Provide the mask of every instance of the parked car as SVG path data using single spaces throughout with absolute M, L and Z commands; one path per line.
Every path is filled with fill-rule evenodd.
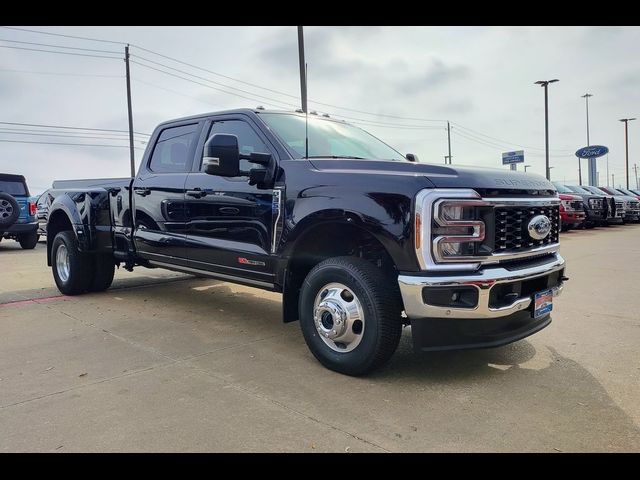
M 0 241 L 3 239 L 12 239 L 18 241 L 23 249 L 34 249 L 39 239 L 37 231 L 38 225 L 35 217 L 36 211 L 35 203 L 31 201 L 29 191 L 24 176 L 20 175 L 0 174 Z
M 550 324 L 553 299 L 563 289 L 565 261 L 559 254 L 559 199 L 553 185 L 542 177 L 530 173 L 417 163 L 414 155 L 405 156 L 363 130 L 348 123 L 314 115 L 245 109 L 196 116 L 162 123 L 153 133 L 135 178 L 88 187 L 53 188 L 47 227 L 47 261 L 59 290 L 67 295 L 108 289 L 117 263 L 130 270 L 137 266 L 156 267 L 202 275 L 282 293 L 284 322 L 300 320 L 303 336 L 312 353 L 326 367 L 350 375 L 363 374 L 383 365 L 395 351 L 404 325 L 410 325 L 415 349 L 434 350 L 498 346 L 527 337 Z
M 580 187 L 589 191 L 595 194 L 605 196 L 609 203 L 610 214 L 608 220 L 609 224 L 625 224 L 625 198 L 621 195 L 613 195 L 600 189 L 599 187 L 581 185 Z
M 36 214 L 38 221 L 38 232 L 41 237 L 46 237 L 46 226 L 48 215 L 48 210 L 50 203 L 52 199 L 49 194 L 50 189 L 43 192 L 38 198 L 37 196 L 36 205 L 37 212 Z
M 615 189 L 621 193 L 621 194 L 626 195 L 631 198 L 631 207 L 632 211 L 634 211 L 637 218 L 636 222 L 640 224 L 640 195 L 633 190 L 622 188 Z M 632 200 L 635 199 L 635 202 Z
M 607 187 L 601 186 L 600 189 L 612 195 L 619 195 L 623 197 L 625 212 L 625 222 L 640 222 L 640 200 L 638 200 L 637 196 L 630 192 L 628 193 L 621 192 L 620 189 L 616 189 L 612 187 Z
M 603 195 L 597 195 L 578 186 L 570 185 L 564 185 L 558 182 L 553 182 L 558 192 L 569 193 L 579 196 L 582 200 L 586 217 L 583 226 L 586 228 L 592 228 L 599 225 L 608 225 L 609 218 L 613 218 L 609 200 Z
M 580 226 L 584 223 L 586 217 L 582 198 L 571 193 L 569 189 L 560 184 L 553 182 L 559 195 L 560 203 L 560 227 L 561 231 L 567 231 L 572 228 L 576 228 Z

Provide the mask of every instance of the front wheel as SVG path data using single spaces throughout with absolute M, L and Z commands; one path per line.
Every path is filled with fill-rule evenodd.
M 367 261 L 356 257 L 335 257 L 322 262 L 310 271 L 303 283 L 300 296 L 299 309 L 302 333 L 309 348 L 315 357 L 327 368 L 348 375 L 363 375 L 380 367 L 388 361 L 397 348 L 402 333 L 402 303 L 396 279 L 390 277 Z

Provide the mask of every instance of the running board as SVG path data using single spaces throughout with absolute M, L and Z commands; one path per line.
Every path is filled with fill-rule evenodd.
M 271 283 L 262 281 L 244 278 L 226 274 L 219 273 L 178 265 L 161 262 L 153 260 L 147 261 L 151 265 L 183 273 L 187 273 L 200 275 L 216 279 L 250 286 L 260 288 L 267 290 L 276 291 L 275 285 Z

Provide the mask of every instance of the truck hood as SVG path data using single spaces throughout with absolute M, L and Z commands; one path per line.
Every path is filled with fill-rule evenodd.
M 309 160 L 317 170 L 326 173 L 344 173 L 366 175 L 426 177 L 434 187 L 443 188 L 469 188 L 491 190 L 543 190 L 556 191 L 554 185 L 543 177 L 530 173 L 518 172 L 502 169 L 431 164 L 394 161 L 339 159 L 313 159 Z

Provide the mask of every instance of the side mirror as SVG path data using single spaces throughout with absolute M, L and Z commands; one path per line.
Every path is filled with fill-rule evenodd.
M 406 155 L 406 159 L 411 162 L 416 162 L 416 164 L 419 160 L 418 161 L 418 156 L 414 154 L 410 153 L 409 153 L 407 154 Z
M 215 134 L 208 139 L 204 146 L 203 162 L 204 172 L 211 175 L 216 175 L 226 177 L 236 177 L 240 175 L 240 156 L 237 136 L 228 134 Z

